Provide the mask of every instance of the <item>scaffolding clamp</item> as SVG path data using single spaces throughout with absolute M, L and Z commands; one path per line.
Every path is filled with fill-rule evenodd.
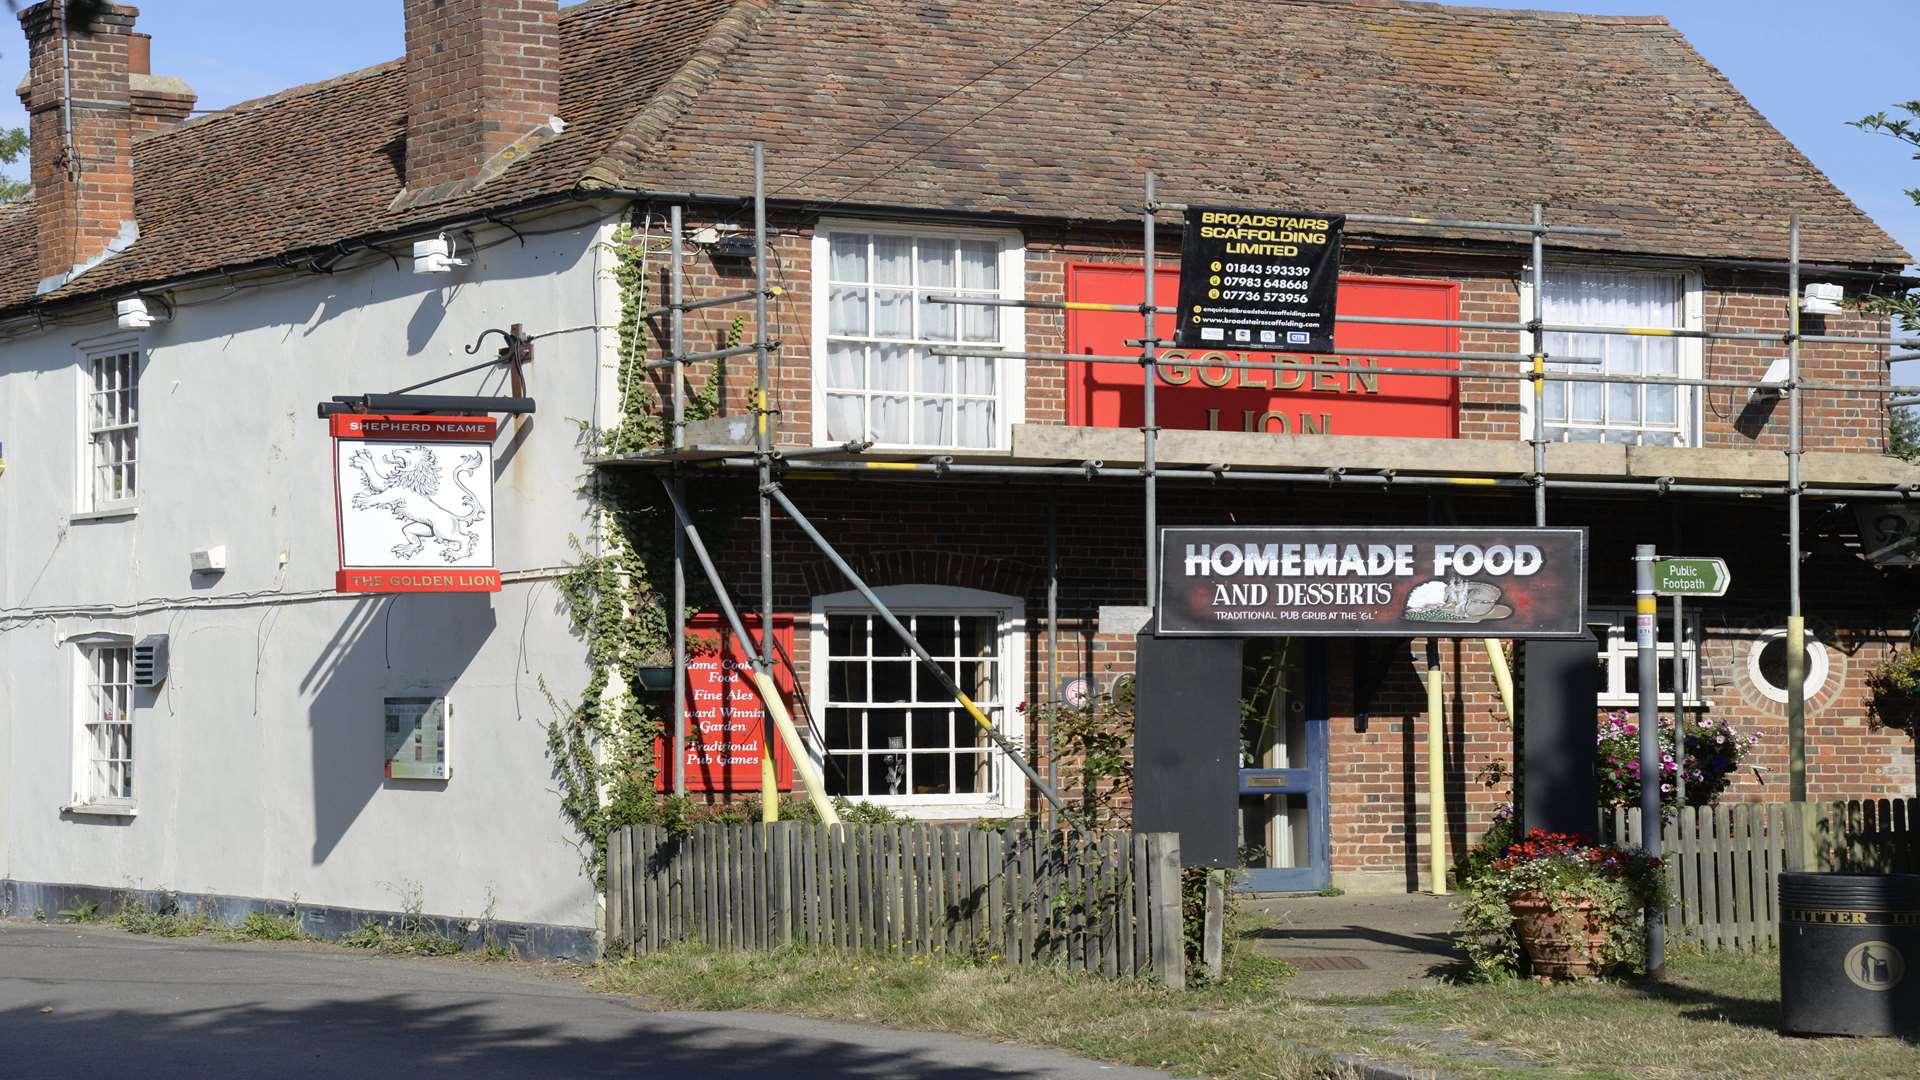
M 1343 481 L 1347 471 L 1345 467 L 1329 467 L 1324 472 L 1325 478 L 1329 484 L 1337 484 Z
M 1088 480 L 1096 479 L 1105 462 L 1100 459 L 1088 459 L 1082 462 L 1082 466 Z
M 1225 473 L 1231 469 L 1231 464 L 1226 462 L 1215 462 L 1206 466 L 1206 470 L 1214 475 L 1216 480 L 1223 478 Z
M 1669 493 L 1672 487 L 1675 482 L 1675 478 L 1671 476 L 1661 476 L 1656 479 L 1655 484 L 1656 491 L 1663 496 Z

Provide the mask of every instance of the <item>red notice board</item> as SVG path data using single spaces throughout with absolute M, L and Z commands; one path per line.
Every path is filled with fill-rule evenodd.
M 674 760 L 670 732 L 656 741 L 655 760 L 661 763 L 655 786 L 661 791 L 673 790 L 673 769 L 685 767 L 688 792 L 758 793 L 761 763 L 767 738 L 774 742 L 777 785 L 784 792 L 793 788 L 793 763 L 776 732 L 769 732 L 771 722 L 752 680 L 748 648 L 738 641 L 717 612 L 693 617 L 687 625 L 688 659 L 687 664 L 686 761 Z M 794 627 L 791 616 L 775 615 L 774 679 L 791 714 L 795 697 L 792 673 L 783 658 L 792 656 Z M 758 619 L 743 614 L 743 623 L 757 645 Z
M 1356 356 L 1286 356 L 1226 348 L 1163 351 L 1156 392 L 1156 422 L 1165 429 L 1259 431 L 1277 434 L 1328 434 L 1450 438 L 1458 435 L 1459 380 L 1299 369 L 1251 370 L 1217 367 L 1219 362 L 1311 361 L 1364 367 L 1454 369 L 1457 361 Z M 1136 366 L 1113 364 L 1069 364 L 1068 369 L 1068 423 L 1078 426 L 1138 428 L 1143 422 L 1142 371 Z M 1459 288 L 1456 282 L 1343 276 L 1340 280 L 1337 314 L 1458 320 Z M 1342 323 L 1335 328 L 1337 348 L 1458 352 L 1458 332 L 1455 328 Z M 1142 321 L 1137 314 L 1075 311 L 1067 315 L 1067 350 L 1081 354 L 1132 355 L 1140 350 L 1124 343 L 1141 337 Z M 1067 300 L 1138 305 L 1143 301 L 1143 270 L 1138 266 L 1079 263 L 1068 266 Z M 1156 301 L 1164 306 L 1178 293 L 1178 271 L 1162 270 L 1156 274 Z M 1171 341 L 1175 317 L 1161 315 L 1155 336 Z

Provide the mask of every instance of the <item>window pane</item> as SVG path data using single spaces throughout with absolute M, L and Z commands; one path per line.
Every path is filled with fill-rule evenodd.
M 872 679 L 871 700 L 878 702 L 904 702 L 912 700 L 911 685 L 913 666 L 916 662 L 912 660 L 875 662 L 872 667 Z
M 831 755 L 826 759 L 824 780 L 828 795 L 864 795 L 864 788 L 858 784 L 862 777 L 860 757 L 846 755 Z
M 868 320 L 868 291 L 863 287 L 836 287 L 831 288 L 830 300 L 829 333 L 856 336 L 865 336 L 869 333 Z
M 913 336 L 912 292 L 906 290 L 884 289 L 874 289 L 874 336 L 884 338 L 905 339 Z
M 959 246 L 961 286 L 966 289 L 998 291 L 1000 286 L 998 267 L 999 244 L 992 241 L 962 240 Z
M 956 357 L 958 364 L 959 384 L 958 393 L 976 395 L 992 395 L 995 389 L 994 385 L 995 359 L 988 357 Z
M 829 341 L 824 376 L 824 385 L 829 389 L 839 390 L 860 389 L 865 386 L 865 347 L 857 343 Z
M 906 793 L 905 754 L 876 754 L 867 758 L 867 771 L 868 793 L 878 795 L 902 795 Z
M 919 394 L 948 394 L 953 391 L 950 380 L 955 358 L 922 352 L 918 356 L 916 367 L 916 380 L 915 391 Z
M 919 246 L 919 288 L 934 291 L 950 290 L 956 284 L 952 258 L 952 243 L 933 239 L 923 239 Z
M 873 237 L 874 283 L 907 286 L 912 284 L 912 262 L 914 243 L 913 238 L 880 234 Z
M 828 693 L 831 700 L 840 701 L 860 701 L 866 699 L 867 677 L 866 664 L 856 661 L 833 660 L 829 662 L 829 684 Z
M 828 638 L 829 654 L 833 656 L 863 655 L 865 643 L 865 616 L 835 615 L 828 618 Z
M 862 441 L 869 437 L 862 416 L 863 399 L 860 395 L 829 394 L 826 398 L 826 425 L 828 441 L 835 442 Z
M 832 281 L 865 283 L 870 280 L 867 269 L 867 253 L 868 237 L 863 234 L 834 233 L 831 239 L 831 277 Z
M 952 747 L 951 721 L 948 710 L 919 709 L 913 713 L 911 729 L 911 745 L 915 750 L 938 749 L 948 749 Z
M 961 307 L 955 305 L 931 302 L 923 298 L 920 302 L 920 330 L 918 335 L 921 339 L 935 341 L 954 341 L 957 336 L 957 324 Z
M 1678 388 L 1670 386 L 1647 386 L 1645 390 L 1646 421 L 1650 426 L 1675 427 L 1678 421 L 1677 398 Z
M 958 403 L 957 428 L 954 444 L 961 447 L 988 448 L 993 446 L 995 402 L 986 400 L 967 400 Z
M 1577 422 L 1598 422 L 1602 420 L 1603 384 L 1587 383 L 1572 383 L 1570 387 L 1572 419 Z
M 916 442 L 925 445 L 954 445 L 953 430 L 953 401 L 933 398 L 916 398 Z
M 872 384 L 875 389 L 904 391 L 909 389 L 910 361 L 911 351 L 907 347 L 886 345 L 875 347 L 872 351 L 872 360 L 874 367 Z
M 1638 398 L 1640 389 L 1637 385 L 1623 384 L 1609 384 L 1609 420 L 1612 425 L 1623 425 L 1638 427 L 1641 418 Z
M 871 401 L 872 413 L 871 421 L 873 437 L 882 443 L 904 444 L 909 442 L 910 436 L 908 422 L 907 397 L 876 396 Z
M 999 325 L 999 308 L 986 306 L 965 306 L 960 308 L 963 328 L 962 337 L 966 342 L 981 343 L 996 343 L 1000 342 Z

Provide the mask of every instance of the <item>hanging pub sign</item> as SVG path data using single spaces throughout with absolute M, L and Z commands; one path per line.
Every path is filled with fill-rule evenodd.
M 655 760 L 663 765 L 656 773 L 656 790 L 672 790 L 674 768 L 686 769 L 686 791 L 748 793 L 760 790 L 761 764 L 768 736 L 769 716 L 753 682 L 749 653 L 716 612 L 690 618 L 687 628 L 686 752 L 684 761 L 676 762 L 667 736 L 656 739 Z M 791 711 L 794 689 L 790 668 L 777 659 L 792 656 L 793 623 L 790 616 L 775 615 L 775 682 Z M 793 789 L 793 762 L 780 740 L 774 737 L 777 788 L 786 792 Z M 756 634 L 758 621 L 747 618 L 748 635 Z
M 1587 541 L 1585 528 L 1410 528 L 1212 527 L 1163 529 L 1156 632 L 1168 635 L 1469 637 L 1514 638 L 1579 636 L 1585 629 Z
M 1242 347 L 1288 352 L 1330 352 L 1332 348 L 1344 215 L 1304 214 L 1192 206 L 1186 212 L 1176 338 L 1179 348 Z
M 492 478 L 492 445 L 498 426 L 491 417 L 410 416 L 339 413 L 329 417 L 333 439 L 337 526 L 340 561 L 335 588 L 342 592 L 493 592 L 501 589 L 500 572 L 494 567 Z

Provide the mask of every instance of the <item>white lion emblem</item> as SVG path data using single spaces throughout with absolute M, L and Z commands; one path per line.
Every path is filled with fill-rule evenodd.
M 479 452 L 466 453 L 451 475 L 462 495 L 459 510 L 449 509 L 436 500 L 440 486 L 440 465 L 431 448 L 401 445 L 380 456 L 379 461 L 391 467 L 383 473 L 367 448 L 355 450 L 348 463 L 362 474 L 363 490 L 352 495 L 351 506 L 359 510 L 386 509 L 401 522 L 402 542 L 391 549 L 395 557 L 415 558 L 430 540 L 440 545 L 443 557 L 450 562 L 471 555 L 481 538 L 473 526 L 485 516 L 482 504 L 465 481 L 484 464 Z

